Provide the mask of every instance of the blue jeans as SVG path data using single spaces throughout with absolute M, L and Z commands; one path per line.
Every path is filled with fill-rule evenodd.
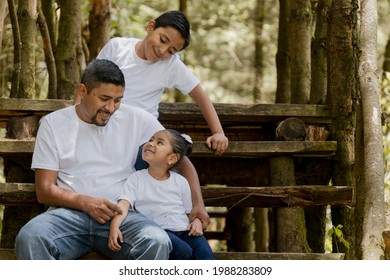
M 169 257 L 170 260 L 213 260 L 214 256 L 211 248 L 208 243 L 206 238 L 202 235 L 203 236 L 189 236 L 187 231 L 179 232 L 175 232 L 167 230 L 166 232 L 171 240 L 172 244 L 172 250 Z
M 161 228 L 141 214 L 130 211 L 120 228 L 124 238 L 124 242 L 122 248 L 119 252 L 114 252 L 108 248 L 108 236 L 110 223 L 101 224 L 94 220 L 87 214 L 83 212 L 65 208 L 58 208 L 41 214 L 29 221 L 20 231 L 16 238 L 15 247 L 15 253 L 18 259 L 37 259 L 41 260 L 56 259 L 76 259 L 92 251 L 102 254 L 111 259 L 119 259 L 123 260 L 132 259 L 168 259 L 172 247 L 168 236 Z

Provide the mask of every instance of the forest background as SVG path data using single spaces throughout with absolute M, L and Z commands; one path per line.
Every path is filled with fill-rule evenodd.
M 276 87 L 276 67 L 275 58 L 277 49 L 279 9 L 278 1 L 250 0 L 245 1 L 235 0 L 226 1 L 222 0 L 207 1 L 203 0 L 186 0 L 186 13 L 191 23 L 191 34 L 192 38 L 190 46 L 180 54 L 185 62 L 201 81 L 202 86 L 213 102 L 252 104 L 250 103 L 274 103 Z M 113 0 L 111 12 L 111 29 L 110 38 L 118 36 L 144 38 L 146 34 L 145 26 L 148 21 L 153 19 L 166 10 L 179 9 L 180 0 Z M 380 78 L 382 111 L 383 117 L 390 114 L 390 0 L 378 0 L 378 66 L 378 80 Z M 11 25 L 7 16 L 3 28 L 0 52 L 0 97 L 9 97 L 10 92 L 13 67 L 13 42 Z M 35 98 L 42 99 L 47 97 L 48 74 L 43 50 L 38 43 L 36 49 L 36 94 Z M 385 167 L 385 190 L 387 210 L 387 228 L 390 226 L 390 123 L 386 122 L 383 128 Z M 263 4 L 262 28 L 260 38 L 262 45 L 262 58 L 261 65 L 262 79 L 260 91 L 256 79 L 259 67 L 255 65 L 256 37 L 259 3 Z M 82 1 L 84 24 L 88 23 L 90 1 Z M 175 93 L 168 90 L 163 101 L 170 102 L 175 102 Z M 0 182 L 5 181 L 0 173 Z M 0 158 L 0 170 L 2 170 L 2 163 Z M 41 42 L 41 38 L 37 38 L 36 42 Z M 0 221 L 2 212 L 0 207 Z

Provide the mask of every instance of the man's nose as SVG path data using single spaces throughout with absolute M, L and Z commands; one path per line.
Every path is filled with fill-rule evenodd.
M 105 108 L 108 112 L 113 113 L 116 109 L 115 102 L 113 101 L 109 101 L 105 104 Z

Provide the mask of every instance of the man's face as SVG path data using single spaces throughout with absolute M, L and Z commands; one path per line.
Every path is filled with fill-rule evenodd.
M 76 111 L 80 119 L 88 123 L 94 124 L 98 126 L 105 126 L 108 122 L 112 114 L 119 108 L 121 100 L 123 96 L 124 91 L 124 87 L 111 84 L 106 84 L 102 83 L 99 87 L 95 88 L 90 92 L 87 91 L 86 87 L 82 84 L 79 85 L 78 91 L 81 96 L 81 100 L 80 104 L 76 106 Z
M 175 29 L 171 27 L 160 27 L 154 30 L 154 24 L 152 21 L 148 26 L 148 34 L 144 41 L 144 55 L 143 59 L 146 59 L 151 62 L 155 62 L 164 60 L 170 58 L 174 54 L 178 52 L 183 48 L 185 41 L 181 34 Z

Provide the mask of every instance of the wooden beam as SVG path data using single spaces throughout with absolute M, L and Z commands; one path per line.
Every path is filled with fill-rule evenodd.
M 214 106 L 220 119 L 223 124 L 246 123 L 279 122 L 289 117 L 295 117 L 299 118 L 306 123 L 331 124 L 331 113 L 329 107 L 322 105 L 300 104 L 256 104 L 252 105 L 240 104 L 214 103 Z M 42 116 L 53 111 L 70 106 L 74 103 L 70 100 L 50 99 L 41 100 L 33 99 L 24 99 L 0 98 L 0 126 L 4 127 L 9 117 L 19 116 L 34 115 Z M 194 123 L 207 124 L 196 103 L 161 103 L 159 107 L 159 119 L 162 123 L 169 122 L 173 122 L 180 123 L 184 121 L 189 124 Z
M 334 156 L 337 147 L 337 143 L 333 141 L 230 141 L 228 150 L 221 157 L 255 157 L 275 155 L 309 156 Z M 20 140 L 1 138 L 0 141 L 0 154 L 4 155 L 11 154 L 29 154 L 33 152 L 35 140 Z M 214 155 L 214 151 L 210 150 L 203 141 L 195 141 L 191 157 L 198 157 L 205 156 L 209 157 Z
M 202 193 L 206 206 L 244 207 L 283 207 L 302 206 L 325 205 L 334 205 L 336 204 L 349 205 L 353 204 L 353 191 L 352 187 L 344 186 L 283 186 L 277 187 L 273 186 L 257 187 L 248 187 L 202 186 Z M 32 204 L 37 203 L 33 183 L 0 183 L 0 204 Z

